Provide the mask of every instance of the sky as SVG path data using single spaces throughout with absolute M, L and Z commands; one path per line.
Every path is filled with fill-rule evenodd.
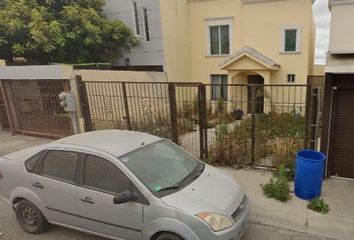
M 328 50 L 329 40 L 329 33 L 330 17 L 330 13 L 328 7 L 328 0 L 316 0 L 315 5 L 314 3 L 313 8 L 315 19 L 317 35 L 316 38 L 315 63 L 318 64 L 325 64 L 326 54 Z

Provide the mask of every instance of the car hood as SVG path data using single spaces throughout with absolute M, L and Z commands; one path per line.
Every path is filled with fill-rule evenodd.
M 186 187 L 179 191 L 170 195 L 161 198 L 164 204 L 187 212 L 191 214 L 195 214 L 203 212 L 215 212 L 229 215 L 238 207 L 242 200 L 245 191 L 238 185 L 232 176 L 222 170 L 206 165 L 202 175 L 197 178 L 196 180 Z

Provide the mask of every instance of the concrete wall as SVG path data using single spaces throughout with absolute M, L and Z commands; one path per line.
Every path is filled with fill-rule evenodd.
M 324 76 L 325 74 L 325 65 L 314 65 L 314 67 L 311 75 L 320 76 Z
M 354 33 L 353 29 L 354 21 L 354 1 L 331 1 L 331 20 L 330 41 L 329 50 L 331 54 L 341 54 L 354 53 Z
M 84 82 L 85 81 L 114 81 L 137 82 L 166 82 L 167 80 L 166 73 L 154 72 L 144 72 L 122 71 L 112 71 L 106 70 L 108 71 L 96 70 L 74 70 L 73 74 L 76 75 L 81 75 Z
M 161 10 L 162 27 L 165 61 L 165 70 L 168 74 L 169 81 L 174 82 L 181 82 L 179 81 L 189 82 L 192 80 L 191 73 L 190 42 L 190 21 L 191 19 L 189 15 L 188 4 L 187 0 L 161 0 L 160 2 Z
M 164 65 L 164 52 L 161 28 L 161 21 L 159 0 L 134 0 L 137 4 L 138 10 L 140 34 L 136 36 L 140 39 L 140 44 L 129 52 L 125 53 L 123 57 L 120 57 L 111 65 L 116 66 L 125 66 L 124 59 L 129 58 L 131 66 L 154 65 Z M 104 8 L 104 14 L 110 19 L 117 19 L 129 26 L 135 34 L 135 27 L 132 0 L 106 0 L 106 4 Z M 150 41 L 145 41 L 145 32 L 143 18 L 142 8 L 147 8 L 149 25 Z
M 287 1 L 269 1 L 262 3 L 256 3 L 246 4 L 243 6 L 244 22 L 243 27 L 244 31 L 243 38 L 243 44 L 253 47 L 265 55 L 281 65 L 280 70 L 272 72 L 271 79 L 271 83 L 276 84 L 287 84 L 287 74 L 296 74 L 296 84 L 306 84 L 307 80 L 307 76 L 311 73 L 314 62 L 314 38 L 312 8 L 312 1 L 308 0 L 289 0 Z M 297 53 L 287 53 L 283 52 L 283 29 L 289 27 L 297 27 L 300 32 L 300 45 Z

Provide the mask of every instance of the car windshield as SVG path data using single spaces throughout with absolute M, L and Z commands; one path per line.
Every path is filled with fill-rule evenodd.
M 196 159 L 184 151 L 174 144 L 166 140 L 163 140 L 158 142 L 148 145 L 137 150 L 120 157 L 120 160 L 154 193 L 161 192 L 167 190 L 179 189 L 183 184 L 182 183 L 192 175 L 199 166 L 205 166 Z

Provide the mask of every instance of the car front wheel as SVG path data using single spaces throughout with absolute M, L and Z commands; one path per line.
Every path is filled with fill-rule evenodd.
M 160 235 L 155 239 L 158 240 L 183 240 L 182 238 L 174 234 L 170 233 L 164 233 Z
M 17 204 L 16 209 L 16 216 L 17 220 L 22 228 L 27 232 L 33 234 L 38 234 L 43 232 L 48 227 L 48 223 L 47 221 L 41 212 L 35 205 L 30 202 L 26 200 L 22 200 Z

